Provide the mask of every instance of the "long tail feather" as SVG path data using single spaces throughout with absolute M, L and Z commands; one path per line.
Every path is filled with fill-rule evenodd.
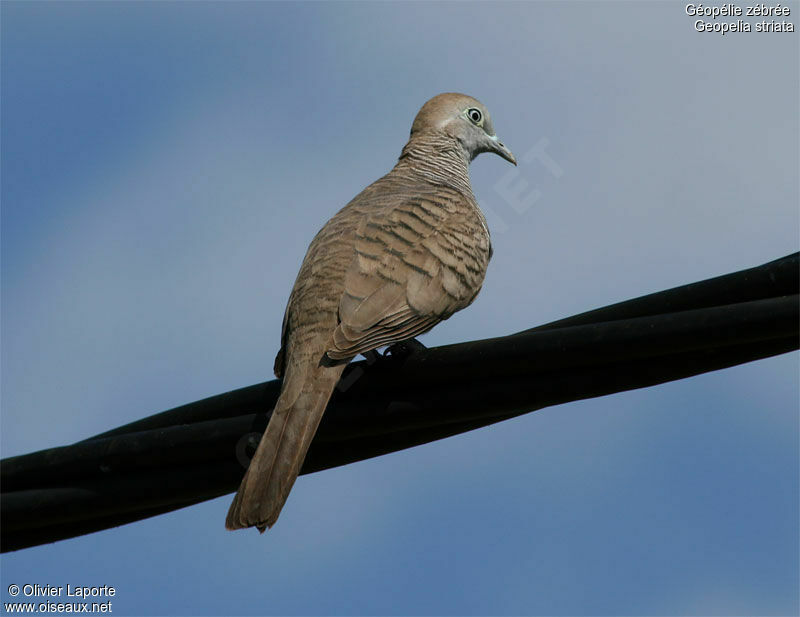
M 230 530 L 255 526 L 262 532 L 275 523 L 297 477 L 331 395 L 345 366 L 327 367 L 319 366 L 315 363 L 310 363 L 303 367 L 295 367 L 286 376 L 281 393 L 268 425 L 228 512 L 225 527 Z

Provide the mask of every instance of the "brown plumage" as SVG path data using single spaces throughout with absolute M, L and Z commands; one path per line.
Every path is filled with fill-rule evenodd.
M 489 231 L 470 187 L 468 163 L 480 152 L 494 152 L 516 165 L 513 155 L 495 136 L 489 113 L 480 102 L 463 94 L 446 93 L 429 100 L 415 117 L 410 138 L 393 170 L 365 189 L 324 225 L 309 247 L 288 302 L 283 322 L 282 345 L 275 362 L 275 375 L 283 378 L 282 390 L 269 423 L 225 520 L 228 529 L 256 526 L 262 531 L 275 523 L 300 469 L 326 406 L 346 363 L 358 354 L 420 335 L 473 301 L 481 287 L 491 254 Z

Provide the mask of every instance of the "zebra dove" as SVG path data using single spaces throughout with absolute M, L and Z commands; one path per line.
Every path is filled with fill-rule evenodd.
M 310 245 L 289 298 L 283 322 L 281 345 L 274 366 L 276 377 L 283 378 L 282 389 L 266 429 L 229 510 L 226 522 L 228 530 L 255 526 L 262 532 L 275 523 L 300 470 L 330 397 L 346 365 L 356 355 L 420 335 L 473 302 L 481 287 L 492 251 L 488 226 L 473 194 L 468 173 L 469 163 L 480 153 L 493 152 L 516 165 L 512 152 L 496 137 L 490 116 L 482 103 L 464 94 L 444 93 L 426 102 L 413 121 L 410 137 L 393 169 L 356 196 L 319 231 Z

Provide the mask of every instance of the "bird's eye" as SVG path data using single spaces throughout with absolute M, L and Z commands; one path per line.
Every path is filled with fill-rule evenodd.
M 480 123 L 483 117 L 481 111 L 476 108 L 471 108 L 467 110 L 467 114 L 471 121 L 476 124 L 476 125 Z

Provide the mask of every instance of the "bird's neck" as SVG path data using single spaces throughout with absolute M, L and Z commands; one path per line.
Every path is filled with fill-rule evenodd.
M 469 161 L 459 141 L 447 135 L 429 134 L 413 135 L 405 146 L 394 169 L 406 171 L 420 176 L 431 183 L 452 187 L 469 197 L 473 196 L 468 170 L 469 166 Z

